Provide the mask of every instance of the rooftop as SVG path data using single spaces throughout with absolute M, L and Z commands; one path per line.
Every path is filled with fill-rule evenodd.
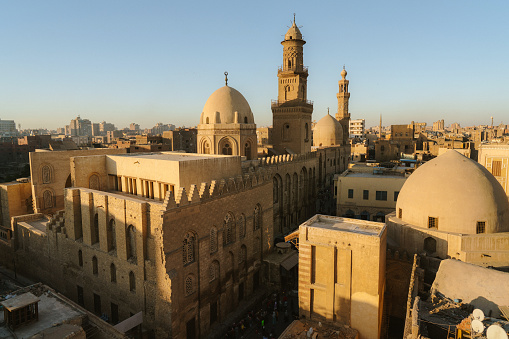
M 217 155 L 213 155 L 192 153 L 164 152 L 160 152 L 156 153 L 152 152 L 150 153 L 121 154 L 109 155 L 109 157 L 114 158 L 128 157 L 131 159 L 148 159 L 168 161 L 179 162 L 192 161 L 212 159 L 219 158 L 230 158 L 234 156 Z
M 328 216 L 318 214 L 313 217 L 300 226 L 305 226 L 340 231 L 372 236 L 381 237 L 385 224 L 381 223 L 340 217 Z

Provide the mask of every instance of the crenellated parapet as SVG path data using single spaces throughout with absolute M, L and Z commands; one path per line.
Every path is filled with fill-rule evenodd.
M 183 186 L 174 191 L 167 191 L 163 204 L 163 211 L 168 211 L 177 208 L 202 203 L 228 195 L 237 193 L 249 190 L 255 187 L 272 181 L 272 177 L 271 172 L 263 168 L 251 168 L 248 172 L 238 176 L 219 180 L 213 180 L 209 183 L 202 183 L 198 185 L 194 184 L 187 190 Z
M 269 170 L 274 167 L 280 165 L 292 164 L 300 162 L 304 162 L 316 158 L 316 152 L 309 152 L 301 154 L 287 154 L 275 156 L 261 158 L 256 160 L 242 162 L 242 172 L 248 172 L 257 169 L 261 168 Z

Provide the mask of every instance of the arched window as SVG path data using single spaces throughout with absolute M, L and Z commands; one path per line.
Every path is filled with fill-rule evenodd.
M 355 218 L 355 213 L 351 210 L 347 210 L 344 215 L 344 217 L 349 218 Z
M 240 249 L 239 258 L 239 264 L 244 264 L 246 262 L 247 258 L 247 249 L 245 245 L 242 245 Z
M 185 280 L 185 296 L 187 296 L 191 295 L 194 291 L 194 276 L 192 275 L 188 275 Z
M 278 181 L 276 177 L 274 177 L 273 180 L 273 203 L 277 203 L 278 201 Z
M 246 117 L 244 117 L 244 123 L 248 124 L 246 123 L 248 123 L 248 118 Z
M 209 277 L 209 281 L 211 282 L 219 278 L 219 262 L 217 261 L 213 261 L 210 266 L 209 271 L 210 276 Z
M 225 142 L 227 143 L 224 143 L 222 150 L 222 154 L 225 155 L 232 155 L 232 147 L 230 143 L 229 142 Z
M 94 275 L 98 275 L 98 261 L 96 257 L 94 256 L 92 259 L 93 273 Z
M 113 219 L 111 219 L 108 225 L 107 235 L 108 251 L 114 250 L 116 247 L 116 237 L 115 224 L 115 220 Z
M 80 249 L 78 252 L 78 263 L 80 267 L 83 267 L 83 257 L 82 252 Z
M 95 244 L 99 242 L 99 226 L 98 213 L 95 213 L 94 217 L 93 226 L 91 232 L 92 244 Z
M 237 223 L 239 232 L 239 238 L 242 239 L 246 236 L 246 221 L 245 216 L 246 215 L 242 214 L 238 217 Z
M 253 222 L 254 226 L 254 230 L 257 230 L 261 228 L 262 221 L 261 208 L 261 207 L 258 203 L 255 207 L 254 212 L 254 220 Z
M 126 236 L 127 256 L 128 259 L 136 259 L 136 230 L 134 226 L 133 225 L 129 225 L 127 229 Z
M 250 142 L 246 142 L 245 144 L 244 153 L 247 158 L 247 160 L 251 160 L 251 146 Z
M 303 140 L 308 141 L 309 139 L 309 128 L 308 123 L 305 123 L 305 139 Z
M 378 212 L 375 217 L 375 220 L 373 221 L 381 222 L 385 222 L 385 214 L 382 212 Z
M 54 207 L 53 200 L 53 194 L 50 190 L 46 190 L 43 194 L 43 198 L 44 208 L 46 209 Z
M 50 166 L 46 165 L 42 167 L 41 171 L 42 183 L 51 183 L 52 175 L 52 171 Z
M 205 142 L 204 147 L 204 154 L 210 154 L 210 146 L 208 142 Z
M 100 190 L 100 184 L 99 177 L 96 175 L 94 174 L 90 176 L 89 181 L 89 188 L 92 189 L 96 190 Z
M 209 124 L 209 117 L 207 117 L 206 120 L 206 124 Z
M 230 213 L 228 213 L 225 218 L 224 220 L 224 224 L 223 228 L 224 232 L 223 237 L 224 241 L 224 245 L 227 245 L 231 243 L 235 242 L 235 221 L 234 216 Z
M 112 263 L 110 266 L 110 280 L 111 282 L 115 282 L 117 281 L 116 274 L 116 266 Z
M 214 227 L 213 226 L 210 230 L 210 253 L 214 253 L 217 252 L 218 248 L 217 233 L 217 229 Z
M 367 211 L 363 211 L 360 216 L 361 220 L 369 220 L 370 215 Z
M 258 253 L 260 249 L 260 239 L 259 237 L 255 237 L 253 244 L 253 253 Z
M 183 264 L 186 265 L 191 263 L 194 262 L 195 258 L 194 254 L 195 242 L 195 237 L 193 233 L 192 232 L 188 232 L 185 236 L 183 242 Z
M 131 271 L 129 274 L 129 285 L 131 293 L 136 291 L 136 285 L 135 276 L 133 272 Z

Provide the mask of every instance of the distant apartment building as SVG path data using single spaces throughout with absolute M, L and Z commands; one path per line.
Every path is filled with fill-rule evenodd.
M 70 135 L 73 136 L 92 136 L 92 124 L 90 120 L 86 119 L 81 119 L 79 115 L 78 117 L 70 121 Z
M 385 168 L 360 165 L 356 165 L 339 175 L 335 175 L 334 192 L 337 204 L 337 214 L 338 216 L 383 222 L 385 221 L 385 215 L 395 211 L 397 199 L 400 191 L 408 176 L 405 172 L 405 168 L 395 168 L 391 169 Z
M 99 131 L 101 134 L 102 135 L 107 135 L 105 134 L 109 131 L 113 131 L 116 130 L 115 125 L 111 123 L 108 123 L 104 121 L 100 123 L 99 124 Z
M 365 132 L 365 119 L 352 119 L 354 120 L 350 120 L 349 127 L 349 131 L 350 137 L 362 137 Z
M 131 123 L 129 129 L 132 131 L 139 131 L 140 129 L 140 125 L 135 123 Z
M 15 120 L 4 120 L 0 119 L 0 136 L 13 136 L 17 134 L 16 125 L 14 121 Z
M 433 123 L 433 131 L 444 131 L 445 127 L 444 122 L 444 118 Z
M 164 144 L 168 144 L 171 145 L 170 150 L 175 151 L 184 151 L 187 153 L 197 153 L 197 128 L 176 128 L 178 129 L 163 132 L 162 138 Z
M 491 173 L 499 182 L 502 186 L 509 199 L 509 144 L 500 144 L 490 143 L 488 144 L 481 144 L 479 148 L 478 155 L 478 162 L 491 172 Z
M 271 144 L 272 142 L 272 127 L 261 127 L 256 129 L 257 139 L 257 143 L 260 145 L 264 145 Z

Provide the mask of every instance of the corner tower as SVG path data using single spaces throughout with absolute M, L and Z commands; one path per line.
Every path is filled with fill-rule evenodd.
M 349 138 L 349 129 L 350 115 L 348 107 L 349 103 L 350 94 L 348 89 L 349 85 L 349 81 L 346 78 L 347 72 L 344 66 L 341 72 L 342 79 L 338 82 L 339 86 L 339 92 L 337 93 L 338 105 L 338 110 L 336 114 L 336 118 L 342 126 L 343 130 L 343 145 L 347 145 Z
M 281 43 L 283 46 L 283 64 L 278 70 L 278 99 L 272 102 L 271 106 L 273 115 L 273 138 L 274 150 L 278 153 L 282 154 L 287 153 L 303 153 L 311 151 L 311 120 L 313 108 L 313 103 L 307 100 L 307 85 L 308 69 L 303 64 L 303 46 L 306 42 L 302 39 L 302 35 L 295 22 L 295 16 L 293 23 L 285 35 L 285 39 Z

